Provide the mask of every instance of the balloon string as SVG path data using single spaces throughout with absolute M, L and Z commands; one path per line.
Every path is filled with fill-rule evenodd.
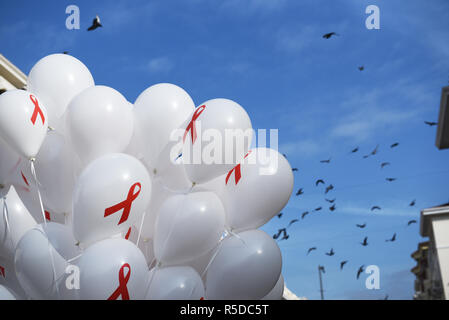
M 35 158 L 30 158 L 30 167 L 32 175 L 36 183 L 36 187 L 40 206 L 43 219 L 45 227 L 47 227 L 47 223 L 46 219 L 45 212 L 41 195 L 38 181 L 34 164 L 35 160 Z M 60 299 L 60 295 L 58 285 L 56 284 L 57 278 L 55 265 L 54 258 L 52 250 L 52 246 L 48 238 L 48 236 L 44 230 L 43 232 L 47 239 L 52 266 L 53 272 L 53 281 L 52 286 L 55 285 L 55 288 L 59 299 Z
M 222 243 L 224 239 L 220 239 L 219 243 L 217 244 L 215 253 L 209 261 L 206 267 L 201 274 L 201 277 L 202 279 L 207 272 L 210 266 L 215 259 L 221 249 Z
M 8 235 L 12 246 L 12 249 L 14 249 L 14 242 L 12 238 L 9 221 L 9 212 L 8 207 L 6 201 L 6 195 L 2 197 L 3 201 L 3 215 L 5 222 L 6 226 L 6 230 L 3 241 L 2 241 L 3 243 L 6 239 Z

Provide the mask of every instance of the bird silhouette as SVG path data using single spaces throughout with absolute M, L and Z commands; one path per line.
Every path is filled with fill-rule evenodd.
M 98 28 L 98 27 L 102 27 L 102 24 L 100 23 L 100 19 L 98 15 L 96 15 L 96 16 L 93 20 L 92 25 L 86 30 L 91 31 L 92 31 Z
M 323 271 L 321 272 L 325 273 L 325 269 L 324 266 L 319 266 L 319 271 Z
M 391 164 L 388 162 L 384 162 L 382 163 L 381 164 L 381 168 L 385 168 L 384 167 Z
M 325 184 L 324 180 L 320 179 L 318 179 L 315 183 L 317 187 L 320 183 Z
M 371 209 L 371 211 L 377 210 L 381 210 L 381 207 L 377 206 L 373 206 Z
M 330 208 L 329 206 L 330 211 L 334 211 L 336 209 L 336 205 L 334 203 Z
M 416 200 L 414 200 L 408 205 L 410 206 L 414 206 L 416 204 Z
M 351 152 L 352 153 L 354 153 L 358 151 L 359 149 L 359 147 L 354 148 Z
M 389 147 L 392 148 L 396 147 L 400 144 L 396 142 L 397 143 L 394 143 Z
M 335 253 L 333 250 L 333 248 L 331 248 L 330 252 L 326 252 L 325 254 L 329 256 L 333 256 Z
M 345 265 L 345 263 L 346 265 L 348 261 L 346 260 L 347 261 L 342 261 L 340 264 L 340 270 L 342 270 Z
M 329 159 L 325 160 L 321 160 L 320 163 L 330 163 L 331 159 L 330 157 Z
M 424 121 L 424 123 L 430 126 L 434 126 L 438 124 L 438 122 L 434 122 Z
M 303 212 L 301 217 L 303 220 L 305 216 L 309 214 L 309 211 L 305 211 L 306 212 Z
M 369 153 L 368 155 L 364 155 L 363 158 L 365 159 L 369 157 L 370 155 Z
M 360 244 L 363 246 L 367 246 L 368 244 L 368 240 L 367 242 L 368 238 L 369 237 L 365 237 L 362 243 Z
M 325 200 L 330 203 L 335 203 L 333 202 L 337 199 L 336 198 L 332 199 L 331 200 L 326 198 Z
M 298 196 L 303 194 L 303 188 L 301 188 L 297 191 L 296 196 Z
M 392 182 L 396 180 L 396 178 L 386 178 L 387 181 Z
M 357 227 L 362 229 L 366 227 L 366 223 L 362 224 L 356 224 Z
M 330 191 L 334 189 L 334 187 L 331 183 L 327 188 L 326 186 L 325 193 L 326 194 Z
M 315 211 L 319 211 L 323 208 L 322 207 L 318 207 L 313 210 Z
M 373 155 L 377 154 L 379 146 L 378 144 L 375 149 L 371 152 L 371 155 Z
M 396 239 L 396 233 L 394 233 L 393 237 L 391 239 L 387 239 L 386 242 L 394 242 Z
M 280 241 L 285 240 L 286 240 L 290 237 L 289 236 L 288 234 L 284 234 L 284 235 L 280 240 Z
M 357 68 L 361 71 L 365 70 L 364 69 L 364 66 L 362 66 L 364 65 L 360 66 Z
M 283 154 L 284 157 L 287 158 L 286 154 Z
M 313 251 L 318 249 L 316 247 L 312 247 L 308 249 L 307 255 L 308 255 Z
M 408 222 L 407 226 L 411 226 L 409 225 L 413 224 L 417 223 L 417 220 L 412 220 L 408 221 Z
M 68 54 L 70 52 L 66 51 L 63 51 L 63 54 Z
M 292 168 L 292 170 L 293 172 L 298 171 L 298 168 Z
M 289 227 L 294 223 L 300 221 L 298 219 L 294 219 L 292 220 L 291 220 L 287 228 Z
M 357 278 L 358 280 L 362 272 L 364 272 L 364 265 L 362 265 L 358 270 L 357 274 Z
M 283 213 L 282 212 L 278 214 L 277 217 L 280 218 L 282 217 Z
M 277 234 L 273 235 L 273 239 L 278 239 L 281 234 L 282 233 L 283 233 L 285 237 L 286 233 L 286 229 L 284 228 L 280 229 L 279 229 Z
M 323 35 L 323 38 L 328 39 L 332 37 L 333 36 L 338 36 L 340 35 L 334 32 L 329 32 L 331 33 L 327 33 Z

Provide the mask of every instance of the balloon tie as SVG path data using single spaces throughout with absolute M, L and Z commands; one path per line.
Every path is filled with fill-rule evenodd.
M 40 191 L 34 163 L 36 159 L 34 158 L 36 157 L 32 157 L 28 160 L 30 160 L 30 167 L 32 175 L 36 183 L 36 187 L 40 206 L 43 219 L 45 227 L 47 227 L 47 221 L 44 208 L 42 199 Z M 43 234 L 46 236 L 48 244 L 49 252 L 51 260 L 53 272 L 53 279 L 52 286 L 55 285 L 55 288 L 59 299 L 60 299 L 60 295 L 58 285 L 56 284 L 57 278 L 55 265 L 54 258 L 52 250 L 52 246 L 48 238 L 48 236 L 44 229 Z

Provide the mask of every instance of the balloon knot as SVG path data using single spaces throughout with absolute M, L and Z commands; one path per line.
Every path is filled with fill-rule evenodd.
M 36 158 L 35 157 L 31 157 L 29 159 L 31 162 L 35 162 Z

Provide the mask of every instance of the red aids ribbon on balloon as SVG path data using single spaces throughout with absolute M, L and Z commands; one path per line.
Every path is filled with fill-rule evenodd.
M 34 95 L 30 94 L 30 99 L 33 103 L 35 107 L 31 118 L 31 122 L 32 122 L 34 126 L 37 119 L 38 114 L 39 114 L 42 121 L 42 124 L 45 124 L 45 118 L 43 113 L 40 107 L 37 99 Z
M 141 185 L 138 181 L 137 183 L 133 184 L 129 190 L 127 197 L 127 199 L 117 204 L 106 209 L 105 210 L 104 217 L 106 217 L 119 211 L 123 209 L 123 212 L 120 220 L 118 224 L 119 225 L 127 220 L 129 216 L 131 208 L 132 203 L 138 196 L 141 190 Z M 134 193 L 136 187 L 139 187 L 138 192 Z
M 238 183 L 241 178 L 241 165 L 239 162 L 239 164 L 229 171 L 227 175 L 225 181 L 226 186 L 230 177 L 233 172 L 235 173 L 235 184 L 237 185 Z M 245 156 L 244 159 L 251 153 L 251 149 Z
M 30 186 L 28 181 L 25 176 L 23 172 L 21 171 L 22 178 L 26 185 L 29 186 Z
M 190 122 L 186 128 L 183 138 L 183 142 L 184 142 L 188 132 L 190 131 L 191 133 L 192 145 L 196 141 L 197 135 L 196 129 L 195 122 L 207 106 L 203 105 L 199 107 L 195 110 L 195 111 Z
M 127 288 L 127 284 L 129 280 L 131 272 L 130 264 L 126 263 L 124 264 L 123 264 L 119 271 L 119 286 L 112 294 L 107 300 L 117 300 L 118 297 L 121 296 L 123 301 L 124 300 L 130 300 L 129 295 L 128 289 Z M 124 268 L 125 268 L 129 269 L 125 277 L 124 273 Z
M 131 228 L 130 226 L 125 236 L 125 239 L 128 240 L 131 232 Z
M 5 278 L 6 278 L 5 271 L 4 267 L 0 266 L 0 275 L 1 275 Z
M 51 221 L 50 212 L 46 210 L 44 211 L 46 220 Z

